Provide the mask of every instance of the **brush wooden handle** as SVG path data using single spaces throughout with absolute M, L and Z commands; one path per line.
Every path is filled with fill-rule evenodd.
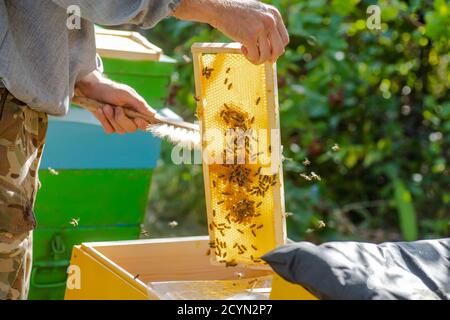
M 150 125 L 165 124 L 172 126 L 189 130 L 198 131 L 198 126 L 194 124 L 182 121 L 176 121 L 169 119 L 157 114 L 155 116 L 151 116 L 140 113 L 125 107 L 123 107 L 124 113 L 130 118 L 140 118 L 148 122 Z M 77 105 L 92 112 L 103 107 L 105 104 L 95 100 L 89 98 L 78 96 L 73 96 L 72 103 Z

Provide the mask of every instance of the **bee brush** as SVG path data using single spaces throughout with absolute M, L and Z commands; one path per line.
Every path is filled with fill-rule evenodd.
M 123 106 L 123 109 L 126 115 L 131 118 L 141 118 L 149 123 L 148 131 L 150 131 L 154 136 L 168 140 L 174 144 L 179 144 L 191 148 L 199 148 L 200 144 L 200 134 L 198 125 L 182 121 L 172 120 L 158 114 L 151 116 L 145 115 L 127 108 Z M 76 96 L 72 99 L 72 103 L 90 111 L 93 112 L 104 106 L 104 104 L 95 100 L 84 97 Z

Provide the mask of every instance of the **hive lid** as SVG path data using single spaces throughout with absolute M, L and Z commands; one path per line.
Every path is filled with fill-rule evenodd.
M 96 45 L 98 54 L 102 57 L 107 58 L 112 58 L 132 60 L 137 60 L 158 61 L 162 53 L 162 49 L 149 42 L 148 40 L 137 32 L 126 31 L 106 29 L 96 27 Z

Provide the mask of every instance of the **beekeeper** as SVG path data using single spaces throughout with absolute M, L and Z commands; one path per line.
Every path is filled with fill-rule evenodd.
M 253 0 L 98 0 L 0 0 L 0 299 L 26 299 L 31 266 L 31 231 L 36 225 L 33 208 L 38 186 L 38 168 L 44 145 L 47 126 L 47 114 L 61 116 L 67 113 L 70 100 L 76 89 L 78 94 L 106 103 L 95 115 L 107 133 L 126 133 L 146 128 L 147 123 L 141 119 L 132 120 L 125 116 L 123 108 L 129 108 L 151 115 L 156 112 L 131 88 L 104 78 L 97 69 L 94 33 L 94 23 L 105 25 L 135 24 L 149 29 L 168 16 L 210 24 L 234 40 L 243 44 L 242 51 L 251 62 L 258 64 L 270 60 L 274 61 L 283 53 L 288 41 L 288 35 L 280 15 L 276 8 Z M 78 25 L 69 20 L 73 12 L 77 13 Z M 123 107 L 112 108 L 109 104 Z

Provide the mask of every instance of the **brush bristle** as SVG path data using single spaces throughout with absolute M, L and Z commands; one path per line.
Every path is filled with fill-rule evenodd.
M 158 125 L 151 125 L 148 129 L 153 135 L 157 137 L 162 138 L 169 140 L 172 144 L 178 144 L 184 147 L 187 147 L 191 149 L 195 148 L 199 148 L 200 144 L 200 135 L 199 131 L 190 130 L 169 125 L 165 124 Z

